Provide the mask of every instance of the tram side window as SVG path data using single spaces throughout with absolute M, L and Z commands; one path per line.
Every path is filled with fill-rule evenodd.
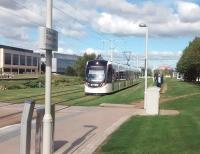
M 129 72 L 130 71 L 126 71 L 126 75 L 125 73 L 126 77 L 125 76 L 126 80 L 129 80 L 129 75 L 130 77 Z
M 118 74 L 119 73 L 115 72 L 115 81 L 118 80 Z
M 125 72 L 121 71 L 119 73 L 119 79 L 123 80 L 124 79 L 126 78 Z
M 108 70 L 107 82 L 110 83 L 112 82 L 112 78 L 113 72 L 112 67 L 109 67 Z
M 114 69 L 112 69 L 112 81 L 116 81 L 117 79 L 117 75 Z

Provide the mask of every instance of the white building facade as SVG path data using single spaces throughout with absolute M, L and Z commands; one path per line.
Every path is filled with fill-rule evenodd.
M 20 48 L 12 47 L 10 46 L 0 45 L 0 74 L 5 74 L 3 73 L 12 74 L 19 74 L 34 73 L 32 74 L 40 73 L 40 55 L 39 53 L 35 53 L 31 50 L 24 49 Z

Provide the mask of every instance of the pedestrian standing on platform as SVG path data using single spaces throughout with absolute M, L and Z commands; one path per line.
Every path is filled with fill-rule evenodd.
M 155 73 L 154 76 L 154 83 L 157 87 L 158 74 L 159 73 Z
M 158 74 L 157 83 L 157 87 L 161 87 L 161 76 L 162 75 Z
M 162 73 L 161 78 L 161 86 L 164 82 L 164 77 Z

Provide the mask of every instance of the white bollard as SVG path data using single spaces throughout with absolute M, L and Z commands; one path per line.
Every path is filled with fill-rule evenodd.
M 160 92 L 160 88 L 156 87 L 149 87 L 148 89 L 147 87 L 146 96 L 146 113 L 150 115 L 158 115 L 159 113 L 159 104 Z
M 21 120 L 21 125 L 20 142 L 20 154 L 30 154 L 31 142 L 31 127 L 32 117 L 34 109 L 35 103 L 33 100 L 26 100 L 24 106 L 23 112 Z

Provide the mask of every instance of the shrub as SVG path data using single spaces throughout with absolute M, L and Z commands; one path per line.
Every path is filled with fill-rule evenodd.
M 6 85 L 6 89 L 25 89 L 27 87 L 25 85 L 21 84 L 11 84 L 7 86 Z
M 45 87 L 45 83 L 44 78 L 41 77 L 36 80 L 30 80 L 24 83 L 25 86 L 29 88 L 40 88 Z

